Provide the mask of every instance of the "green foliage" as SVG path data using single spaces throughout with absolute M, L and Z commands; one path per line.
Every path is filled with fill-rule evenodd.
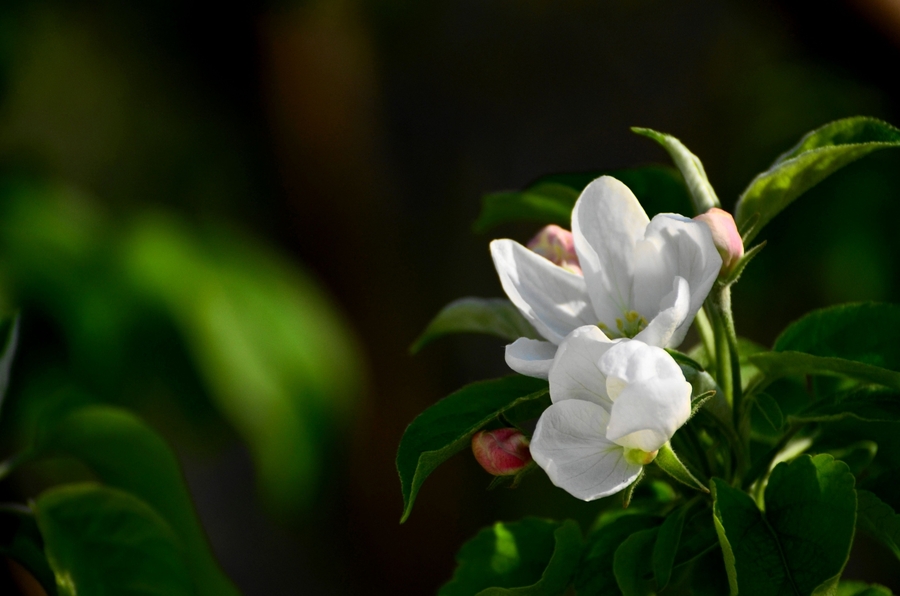
M 114 594 L 124 596 L 193 596 L 198 593 L 193 585 L 183 549 L 173 529 L 154 509 L 133 495 L 116 489 L 85 483 L 54 488 L 39 496 L 34 505 L 37 522 L 43 536 L 48 560 L 55 574 L 59 593 L 64 596 L 75 596 L 81 594 Z
M 41 432 L 33 451 L 39 456 L 68 456 L 80 460 L 107 486 L 126 493 L 139 500 L 143 507 L 150 508 L 176 535 L 183 552 L 180 556 L 194 582 L 198 596 L 237 595 L 237 591 L 216 563 L 194 510 L 175 455 L 156 433 L 133 415 L 115 408 L 96 406 L 73 411 Z M 84 508 L 88 507 L 110 497 L 83 497 Z M 80 523 L 89 523 L 86 516 Z M 87 510 L 78 515 L 88 516 Z
M 423 333 L 414 343 L 410 349 L 411 353 L 416 353 L 433 341 L 445 335 L 459 333 L 479 333 L 491 335 L 510 341 L 523 337 L 540 340 L 540 336 L 514 305 L 508 299 L 489 299 L 469 297 L 456 300 L 443 308 L 428 325 Z
M 686 517 L 691 510 L 689 506 L 684 506 L 669 514 L 660 527 L 652 553 L 652 566 L 657 588 L 661 591 L 668 585 L 675 559 L 680 543 Z
M 1 410 L 6 395 L 9 384 L 12 365 L 15 355 L 18 343 L 19 334 L 20 316 L 16 315 L 15 317 L 8 318 L 0 321 L 0 408 Z
M 630 536 L 642 530 L 655 529 L 661 521 L 660 517 L 639 513 L 614 517 L 610 522 L 594 528 L 587 537 L 584 551 L 575 576 L 574 585 L 578 596 L 615 593 L 618 588 L 614 567 L 615 554 L 620 545 Z
M 624 596 L 650 596 L 654 593 L 651 572 L 652 555 L 659 528 L 652 528 L 636 532 L 624 540 L 615 552 L 613 566 L 614 574 L 619 588 Z
M 654 461 L 656 465 L 676 480 L 684 485 L 703 492 L 709 492 L 704 483 L 697 479 L 680 460 L 674 452 L 668 442 L 660 448 Z
M 32 574 L 48 594 L 52 595 L 56 593 L 56 583 L 54 574 L 47 561 L 44 551 L 44 542 L 31 511 L 23 507 L 11 506 L 0 506 L 0 556 L 8 557 L 18 563 Z
M 900 130 L 873 118 L 856 117 L 835 121 L 809 133 L 801 139 L 797 145 L 779 157 L 769 169 L 756 176 L 739 198 L 735 212 L 735 220 L 742 233 L 745 246 L 749 245 L 758 232 L 775 216 L 799 196 L 839 169 L 877 150 L 900 146 Z
M 892 596 L 893 593 L 888 588 L 875 584 L 871 585 L 856 581 L 849 581 L 845 582 L 841 582 L 835 596 Z
M 603 175 L 609 175 L 619 180 L 631 189 L 649 215 L 661 212 L 687 213 L 690 207 L 690 199 L 681 176 L 673 168 L 658 166 L 647 166 L 639 168 L 570 174 L 557 174 L 543 177 L 527 187 L 524 191 L 514 191 L 488 194 L 483 199 L 482 210 L 472 228 L 477 232 L 485 232 L 503 223 L 518 221 L 534 222 L 541 225 L 556 224 L 566 228 L 570 226 L 571 212 L 580 193 L 591 181 Z
M 633 127 L 632 131 L 655 141 L 667 151 L 681 173 L 690 192 L 695 214 L 703 213 L 714 207 L 720 207 L 720 202 L 706 175 L 705 170 L 699 158 L 688 150 L 680 141 L 673 136 L 645 128 Z
M 463 546 L 457 556 L 458 566 L 451 581 L 444 585 L 439 592 L 439 596 L 554 596 L 564 592 L 575 572 L 582 546 L 581 530 L 573 520 L 558 522 L 530 517 L 517 522 L 509 523 L 498 522 L 491 527 L 486 528 Z
M 857 528 L 882 542 L 889 549 L 900 559 L 900 516 L 887 504 L 877 497 L 874 493 L 864 490 L 858 490 Z
M 825 594 L 834 591 L 849 554 L 856 521 L 856 496 L 853 477 L 846 465 L 825 454 L 814 457 L 800 456 L 790 464 L 780 463 L 772 472 L 765 493 L 765 512 L 760 511 L 750 496 L 719 479 L 714 479 L 715 522 L 725 559 L 732 594 L 798 595 Z
M 447 459 L 467 446 L 473 434 L 506 411 L 526 402 L 543 398 L 548 392 L 547 381 L 516 375 L 494 380 L 473 383 L 444 398 L 419 415 L 405 431 L 399 447 L 396 461 L 404 502 L 404 510 L 400 522 L 408 518 L 418 491 L 429 474 Z

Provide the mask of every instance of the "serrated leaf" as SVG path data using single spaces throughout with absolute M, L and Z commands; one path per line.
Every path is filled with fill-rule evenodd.
M 32 512 L 24 507 L 4 505 L 0 507 L 0 556 L 8 557 L 24 567 L 38 582 L 49 595 L 56 595 L 56 583 L 54 574 L 48 563 L 44 552 L 43 541 Z
M 889 505 L 885 503 L 874 494 L 866 490 L 857 490 L 858 501 L 857 518 L 857 528 L 861 530 L 880 541 L 894 553 L 900 560 L 900 516 Z
M 685 520 L 691 508 L 683 506 L 668 515 L 659 530 L 652 554 L 652 567 L 658 591 L 664 589 L 669 582 L 680 542 Z
M 517 522 L 507 523 L 499 522 L 483 530 L 461 548 L 457 556 L 457 568 L 452 579 L 440 589 L 439 596 L 536 596 L 561 594 L 570 582 L 579 558 L 582 545 L 581 532 L 576 522 L 569 520 L 558 522 L 530 517 Z
M 401 440 L 396 461 L 404 502 L 404 509 L 401 519 L 401 523 L 408 518 L 418 491 L 429 474 L 448 458 L 468 446 L 472 435 L 489 422 L 511 409 L 528 401 L 542 399 L 549 391 L 547 381 L 524 376 L 515 375 L 498 379 L 471 384 L 444 398 L 420 414 L 407 428 Z
M 869 422 L 900 422 L 900 395 L 893 391 L 861 389 L 845 397 L 837 397 L 820 400 L 798 412 L 789 416 L 789 419 L 795 422 L 817 422 L 832 421 L 850 417 Z
M 591 181 L 603 175 L 609 175 L 619 180 L 629 187 L 650 217 L 659 212 L 687 213 L 690 207 L 690 199 L 680 175 L 673 168 L 662 166 L 647 166 L 636 168 L 576 173 L 555 174 L 542 177 L 522 191 L 512 191 L 488 194 L 483 199 L 481 212 L 472 229 L 477 232 L 484 232 L 503 223 L 518 221 L 531 222 L 544 225 L 553 223 L 569 229 L 572 209 L 581 192 Z
M 491 335 L 512 341 L 522 337 L 541 339 L 539 335 L 516 307 L 507 299 L 491 299 L 468 297 L 452 302 L 443 308 L 428 325 L 422 334 L 409 349 L 414 354 L 433 341 L 448 334 L 463 333 L 478 333 Z
M 856 518 L 856 495 L 853 476 L 846 465 L 827 454 L 813 456 L 803 455 L 789 463 L 780 463 L 772 472 L 765 493 L 766 510 L 762 513 L 749 495 L 717 478 L 713 480 L 714 519 L 725 559 L 732 594 L 803 595 L 833 593 L 850 551 Z
M 616 580 L 618 586 L 624 596 L 649 596 L 655 593 L 652 584 L 651 563 L 652 555 L 659 528 L 652 528 L 636 532 L 627 538 L 615 551 L 613 567 Z
M 139 498 L 163 517 L 178 536 L 185 549 L 186 562 L 200 596 L 238 595 L 238 591 L 218 566 L 196 514 L 181 473 L 180 466 L 173 452 L 158 434 L 136 417 L 123 410 L 104 406 L 90 406 L 73 411 L 48 428 L 43 429 L 35 445 L 35 451 L 38 456 L 71 456 L 81 461 L 108 486 L 123 490 Z
M 701 161 L 698 157 L 691 152 L 675 137 L 646 128 L 632 127 L 632 131 L 655 141 L 667 151 L 681 173 L 690 192 L 695 214 L 704 213 L 714 207 L 720 207 L 720 203 L 708 179 Z
M 76 596 L 80 594 L 115 594 L 119 596 L 192 596 L 196 594 L 181 543 L 172 528 L 152 507 L 129 493 L 90 483 L 54 487 L 38 497 L 35 504 L 36 519 L 44 540 L 48 560 L 55 573 L 59 592 L 62 596 Z
M 578 596 L 587 596 L 601 594 L 615 594 L 618 589 L 613 567 L 615 551 L 623 541 L 636 532 L 657 527 L 661 521 L 660 517 L 643 514 L 633 514 L 625 513 L 600 526 L 591 532 L 587 538 L 583 554 L 575 575 L 574 585 Z
M 802 194 L 839 169 L 877 150 L 900 146 L 900 130 L 886 123 L 873 118 L 855 117 L 840 120 L 827 124 L 809 133 L 794 147 L 778 158 L 771 167 L 754 178 L 738 200 L 735 212 L 735 219 L 739 229 L 744 229 L 752 218 L 757 220 L 744 236 L 744 245 L 749 245 L 758 232 L 776 215 Z

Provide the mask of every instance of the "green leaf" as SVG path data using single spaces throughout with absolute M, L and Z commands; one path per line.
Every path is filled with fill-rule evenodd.
M 408 518 L 418 491 L 429 474 L 451 456 L 468 446 L 472 435 L 489 422 L 509 410 L 526 402 L 543 398 L 549 391 L 547 381 L 524 376 L 515 375 L 498 379 L 473 383 L 444 398 L 420 414 L 407 428 L 401 440 L 396 461 L 404 502 L 404 509 L 401 519 L 401 524 Z
M 615 551 L 613 567 L 616 580 L 618 586 L 624 596 L 649 596 L 655 593 L 652 589 L 651 560 L 659 528 L 652 528 L 636 532 L 627 538 Z
M 784 416 L 777 402 L 772 397 L 765 393 L 759 393 L 755 395 L 755 404 L 758 409 L 766 420 L 772 427 L 776 431 L 781 429 L 784 425 Z
M 455 301 L 445 306 L 429 324 L 422 334 L 409 349 L 414 354 L 436 339 L 449 334 L 460 333 L 479 333 L 491 335 L 512 341 L 522 337 L 534 339 L 542 339 L 533 327 L 514 305 L 508 299 L 490 299 L 467 297 Z
M 0 409 L 2 409 L 6 394 L 9 384 L 12 364 L 14 359 L 18 343 L 20 320 L 20 315 L 16 314 L 14 317 L 10 317 L 5 319 L 0 322 Z
M 537 596 L 562 594 L 572 578 L 579 559 L 582 543 L 581 532 L 576 522 L 569 520 L 559 522 L 529 517 L 517 522 L 507 523 L 498 522 L 491 527 L 486 528 L 463 546 L 457 556 L 457 568 L 452 579 L 440 589 L 439 596 Z
M 771 167 L 754 178 L 737 202 L 735 219 L 739 229 L 744 230 L 750 223 L 753 227 L 744 233 L 744 245 L 748 246 L 758 232 L 776 215 L 798 197 L 837 170 L 874 151 L 900 146 L 900 131 L 886 123 L 872 118 L 854 117 L 832 122 L 805 135 L 797 145 L 778 158 Z
M 115 594 L 119 596 L 191 596 L 196 595 L 180 541 L 170 526 L 152 507 L 129 493 L 95 484 L 85 483 L 54 488 L 39 496 L 34 507 L 38 525 L 43 536 L 48 560 L 55 573 L 60 595 L 69 596 L 81 594 Z
M 70 413 L 41 433 L 34 448 L 38 456 L 64 455 L 74 457 L 86 465 L 107 485 L 125 491 L 139 498 L 158 513 L 176 533 L 185 550 L 185 560 L 200 596 L 238 595 L 238 591 L 220 569 L 210 549 L 185 485 L 177 459 L 166 443 L 149 427 L 133 415 L 113 407 L 91 406 Z
M 863 582 L 855 581 L 841 581 L 835 596 L 893 596 L 891 590 L 883 586 L 876 584 L 867 584 Z
M 680 542 L 686 516 L 691 508 L 687 506 L 683 506 L 668 515 L 660 528 L 652 553 L 652 567 L 658 591 L 664 589 L 669 582 Z
M 900 395 L 892 391 L 876 390 L 864 388 L 844 397 L 836 397 L 819 400 L 806 408 L 789 416 L 793 422 L 817 422 L 832 421 L 850 417 L 869 422 L 900 422 Z
M 691 195 L 695 214 L 704 213 L 714 207 L 720 207 L 720 203 L 708 179 L 701 161 L 698 157 L 691 152 L 675 137 L 646 128 L 632 127 L 632 131 L 655 141 L 667 151 L 684 178 Z
M 582 558 L 578 566 L 574 582 L 576 593 L 580 596 L 617 593 L 618 586 L 614 572 L 614 557 L 616 550 L 628 537 L 637 532 L 658 526 L 662 518 L 655 516 L 637 513 L 625 513 L 594 529 L 587 538 Z
M 706 493 L 710 492 L 708 488 L 692 474 L 676 455 L 669 444 L 667 443 L 660 448 L 654 461 L 661 469 L 678 481 L 687 486 Z
M 541 178 L 522 191 L 512 191 L 488 194 L 483 198 L 482 211 L 473 226 L 474 231 L 482 233 L 503 223 L 518 221 L 534 222 L 542 225 L 556 224 L 568 229 L 571 221 L 571 212 L 580 193 L 591 181 L 603 175 L 609 175 L 619 180 L 631 189 L 649 216 L 662 212 L 686 213 L 690 208 L 690 200 L 682 178 L 673 168 L 662 166 L 647 166 L 638 168 L 549 175 Z
M 858 477 L 872 464 L 878 451 L 878 447 L 877 443 L 867 440 L 861 440 L 838 448 L 826 450 L 827 452 L 839 460 L 847 464 L 854 476 Z
M 732 594 L 801 595 L 833 593 L 850 551 L 856 518 L 856 496 L 853 477 L 846 465 L 827 454 L 814 456 L 802 455 L 790 463 L 780 463 L 772 472 L 765 493 L 766 511 L 762 513 L 749 495 L 719 479 L 713 480 L 714 519 L 725 559 Z
M 49 595 L 56 594 L 56 583 L 54 574 L 48 563 L 44 552 L 43 541 L 32 512 L 23 507 L 4 505 L 0 507 L 0 555 L 13 559 L 32 574 Z
M 900 559 L 900 516 L 887 504 L 880 499 L 873 493 L 861 489 L 857 491 L 858 499 L 857 528 L 877 539 L 890 549 Z
M 900 372 L 890 370 L 841 358 L 815 356 L 806 353 L 789 351 L 791 352 L 768 352 L 750 356 L 750 361 L 764 373 L 768 382 L 781 377 L 792 375 L 812 375 L 843 376 L 867 383 L 873 383 L 900 390 Z

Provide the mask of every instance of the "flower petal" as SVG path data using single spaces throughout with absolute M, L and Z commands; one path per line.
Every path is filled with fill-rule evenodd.
M 550 342 L 521 338 L 506 346 L 505 359 L 508 366 L 516 372 L 528 376 L 547 379 L 557 351 L 557 346 Z
M 599 361 L 615 343 L 609 340 L 597 326 L 592 325 L 581 327 L 572 332 L 560 345 L 549 373 L 551 399 L 554 403 L 565 400 L 582 400 L 594 403 L 608 410 L 612 405 L 606 390 L 605 376 L 598 367 Z
M 603 176 L 590 183 L 581 194 L 574 207 L 572 217 L 572 229 L 575 247 L 597 318 L 612 329 L 616 329 L 616 318 L 621 318 L 624 312 L 632 309 L 632 299 L 635 243 L 642 238 L 649 219 L 634 195 L 623 183 L 609 176 Z
M 688 419 L 690 415 L 690 404 L 691 388 L 682 375 L 681 380 L 670 378 L 652 378 L 628 384 L 619 394 L 613 405 L 609 420 L 606 437 L 622 446 L 649 452 L 655 451 L 665 444 Z
M 596 317 L 589 301 L 584 278 L 555 265 L 545 258 L 508 239 L 491 241 L 491 254 L 503 288 L 508 296 L 541 335 L 555 344 L 560 343 L 569 332 L 582 325 L 596 323 Z
M 672 288 L 672 280 L 682 276 L 688 283 L 690 291 L 690 302 L 687 316 L 673 335 L 670 345 L 677 345 L 681 341 L 721 270 L 722 260 L 716 248 L 709 228 L 705 223 L 691 220 L 675 214 L 658 214 L 648 225 L 642 239 L 635 244 L 634 268 L 634 309 L 649 320 L 656 317 Z
M 684 376 L 680 368 L 673 358 L 664 350 L 658 347 L 648 345 L 638 340 L 622 340 L 614 344 L 601 358 L 598 363 L 598 369 L 605 378 L 608 387 L 612 378 L 620 381 L 623 386 L 638 382 L 659 378 L 668 381 L 685 381 Z M 618 397 L 618 392 L 609 392 L 610 397 L 614 402 Z
M 604 433 L 609 416 L 603 408 L 588 402 L 577 400 L 568 400 L 551 405 L 540 417 L 530 445 L 532 457 L 547 474 L 553 483 L 578 498 L 588 501 L 607 496 L 622 490 L 632 483 L 641 471 L 641 466 L 625 462 L 623 448 L 605 438 Z
M 690 310 L 690 290 L 688 282 L 680 276 L 673 279 L 673 290 L 661 301 L 659 313 L 650 322 L 647 327 L 636 335 L 634 339 L 641 341 L 649 345 L 661 347 L 677 347 L 682 341 L 689 327 L 688 317 Z M 688 325 L 683 324 L 688 320 Z

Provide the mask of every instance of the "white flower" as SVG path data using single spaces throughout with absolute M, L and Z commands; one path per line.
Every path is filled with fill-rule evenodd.
M 587 501 L 610 495 L 624 489 L 636 479 L 643 465 L 652 461 L 656 453 L 689 418 L 691 389 L 679 366 L 665 350 L 634 340 L 610 340 L 595 326 L 584 326 L 574 331 L 560 345 L 549 374 L 552 404 L 540 417 L 530 445 L 532 458 L 548 475 L 553 483 L 576 497 Z
M 573 330 L 583 325 L 596 325 L 611 337 L 632 337 L 652 346 L 675 347 L 680 344 L 721 269 L 722 261 L 707 225 L 676 214 L 660 214 L 650 220 L 631 191 L 616 179 L 604 175 L 590 183 L 584 190 L 575 205 L 572 216 L 572 231 L 576 253 L 583 275 L 574 274 L 508 238 L 491 242 L 491 252 L 504 292 L 548 342 L 522 338 L 506 347 L 506 361 L 513 371 L 546 379 L 558 345 Z

